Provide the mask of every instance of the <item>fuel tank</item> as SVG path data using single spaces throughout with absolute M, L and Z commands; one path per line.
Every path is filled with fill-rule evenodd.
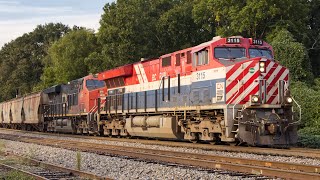
M 154 116 L 137 116 L 135 117 L 126 119 L 126 123 L 125 127 L 130 135 L 132 136 L 151 137 L 159 138 L 174 139 L 182 139 L 183 135 L 181 132 L 180 126 L 178 126 L 178 124 L 175 118 L 174 117 Z

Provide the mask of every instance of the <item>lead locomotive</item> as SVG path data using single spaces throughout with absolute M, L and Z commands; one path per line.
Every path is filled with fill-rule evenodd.
M 63 85 L 52 87 L 41 92 L 41 104 L 33 110 L 38 112 L 39 118 L 30 125 L 41 130 L 57 132 L 88 133 L 112 136 L 135 136 L 196 141 L 221 142 L 259 146 L 264 145 L 271 146 L 295 144 L 297 140 L 297 124 L 300 120 L 293 120 L 292 104 L 296 101 L 290 96 L 289 85 L 289 70 L 274 60 L 272 46 L 260 40 L 235 36 L 227 38 L 215 37 L 210 41 L 197 46 L 164 55 L 156 59 L 142 59 L 138 62 L 126 65 L 99 73 L 95 76 L 90 75 Z M 8 118 L 1 117 L 2 125 L 8 127 L 29 127 L 22 118 L 8 122 Z M 1 113 L 9 114 L 13 111 L 8 106 L 13 100 L 0 104 Z

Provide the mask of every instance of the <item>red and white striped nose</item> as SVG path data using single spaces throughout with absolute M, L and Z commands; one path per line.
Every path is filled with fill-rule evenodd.
M 272 60 L 266 60 L 265 62 L 266 72 L 261 74 L 261 79 L 265 81 L 266 95 L 266 102 L 264 103 L 271 104 L 278 104 L 280 103 L 279 98 L 279 93 L 280 88 L 279 87 L 283 84 L 283 87 L 280 89 L 284 88 L 284 86 L 288 86 L 289 72 L 289 70 L 283 66 L 276 62 Z M 281 93 L 283 93 L 282 90 Z

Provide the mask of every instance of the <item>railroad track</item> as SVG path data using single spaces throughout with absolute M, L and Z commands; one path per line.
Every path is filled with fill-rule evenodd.
M 9 171 L 14 171 L 19 172 L 34 179 L 39 180 L 57 180 L 61 179 L 68 180 L 78 180 L 91 179 L 93 180 L 108 179 L 106 178 L 99 177 L 93 174 L 88 173 L 66 168 L 48 163 L 46 163 L 31 159 L 14 155 L 10 155 L 14 157 L 22 159 L 26 162 L 29 162 L 23 166 L 28 166 L 30 170 L 23 170 L 23 168 L 16 166 L 20 164 L 19 163 L 11 161 L 10 165 L 4 163 L 0 163 L 0 170 L 8 172 Z M 35 168 L 30 168 L 30 167 L 34 167 Z M 16 165 L 11 165 L 14 164 Z
M 54 136 L 65 137 L 77 138 L 86 139 L 90 139 L 102 141 L 104 140 L 121 142 L 136 143 L 140 143 L 148 145 L 159 145 L 173 147 L 192 148 L 196 149 L 211 150 L 223 151 L 248 153 L 266 155 L 276 155 L 292 157 L 305 157 L 309 158 L 320 159 L 320 150 L 318 149 L 301 148 L 279 149 L 272 148 L 250 147 L 233 146 L 223 145 L 219 145 L 203 144 L 199 143 L 197 144 L 185 142 L 167 141 L 163 140 L 163 141 L 152 140 L 140 139 L 136 139 L 114 138 L 107 137 L 87 136 L 83 136 L 67 134 L 56 134 L 40 132 L 34 132 L 18 130 L 0 128 L 1 131 L 15 131 L 19 132 L 37 134 Z
M 33 178 L 39 180 L 45 180 L 49 179 L 51 180 L 66 179 L 75 179 L 75 176 L 72 174 L 64 172 L 54 171 L 46 170 L 36 171 L 30 172 L 19 169 L 13 166 L 8 165 L 0 163 L 0 169 L 5 169 L 8 171 L 16 171 L 21 173 L 25 175 Z
M 320 179 L 320 166 L 307 165 L 279 162 L 229 157 L 213 155 L 197 154 L 181 152 L 159 150 L 120 146 L 115 146 L 93 143 L 88 143 L 76 141 L 64 140 L 58 140 L 50 138 L 45 138 L 21 136 L 16 135 L 0 134 L 0 138 L 10 140 L 43 145 L 67 149 L 113 156 L 118 156 L 138 159 L 139 160 L 154 162 L 158 162 L 174 164 L 178 164 L 197 167 L 207 169 L 215 169 L 232 171 L 250 174 L 254 174 L 258 176 L 278 177 L 292 179 L 311 179 L 315 180 Z

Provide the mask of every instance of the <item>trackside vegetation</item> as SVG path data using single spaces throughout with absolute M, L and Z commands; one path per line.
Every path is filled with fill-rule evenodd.
M 65 83 L 73 79 L 82 77 L 90 73 L 94 73 L 121 65 L 138 61 L 142 58 L 151 58 L 208 41 L 215 36 L 227 36 L 238 35 L 262 39 L 270 43 L 274 48 L 276 60 L 290 69 L 291 87 L 291 92 L 296 101 L 302 105 L 302 119 L 299 129 L 300 140 L 298 145 L 320 148 L 320 10 L 320 0 L 287 0 L 283 1 L 273 0 L 246 0 L 242 1 L 234 0 L 118 0 L 101 7 L 104 11 L 100 21 L 100 27 L 98 31 L 87 29 L 83 27 L 69 27 L 60 23 L 51 23 L 37 26 L 32 32 L 26 33 L 1 47 L 0 52 L 0 100 L 3 101 L 15 97 L 16 93 L 23 94 L 42 89 L 58 83 Z

